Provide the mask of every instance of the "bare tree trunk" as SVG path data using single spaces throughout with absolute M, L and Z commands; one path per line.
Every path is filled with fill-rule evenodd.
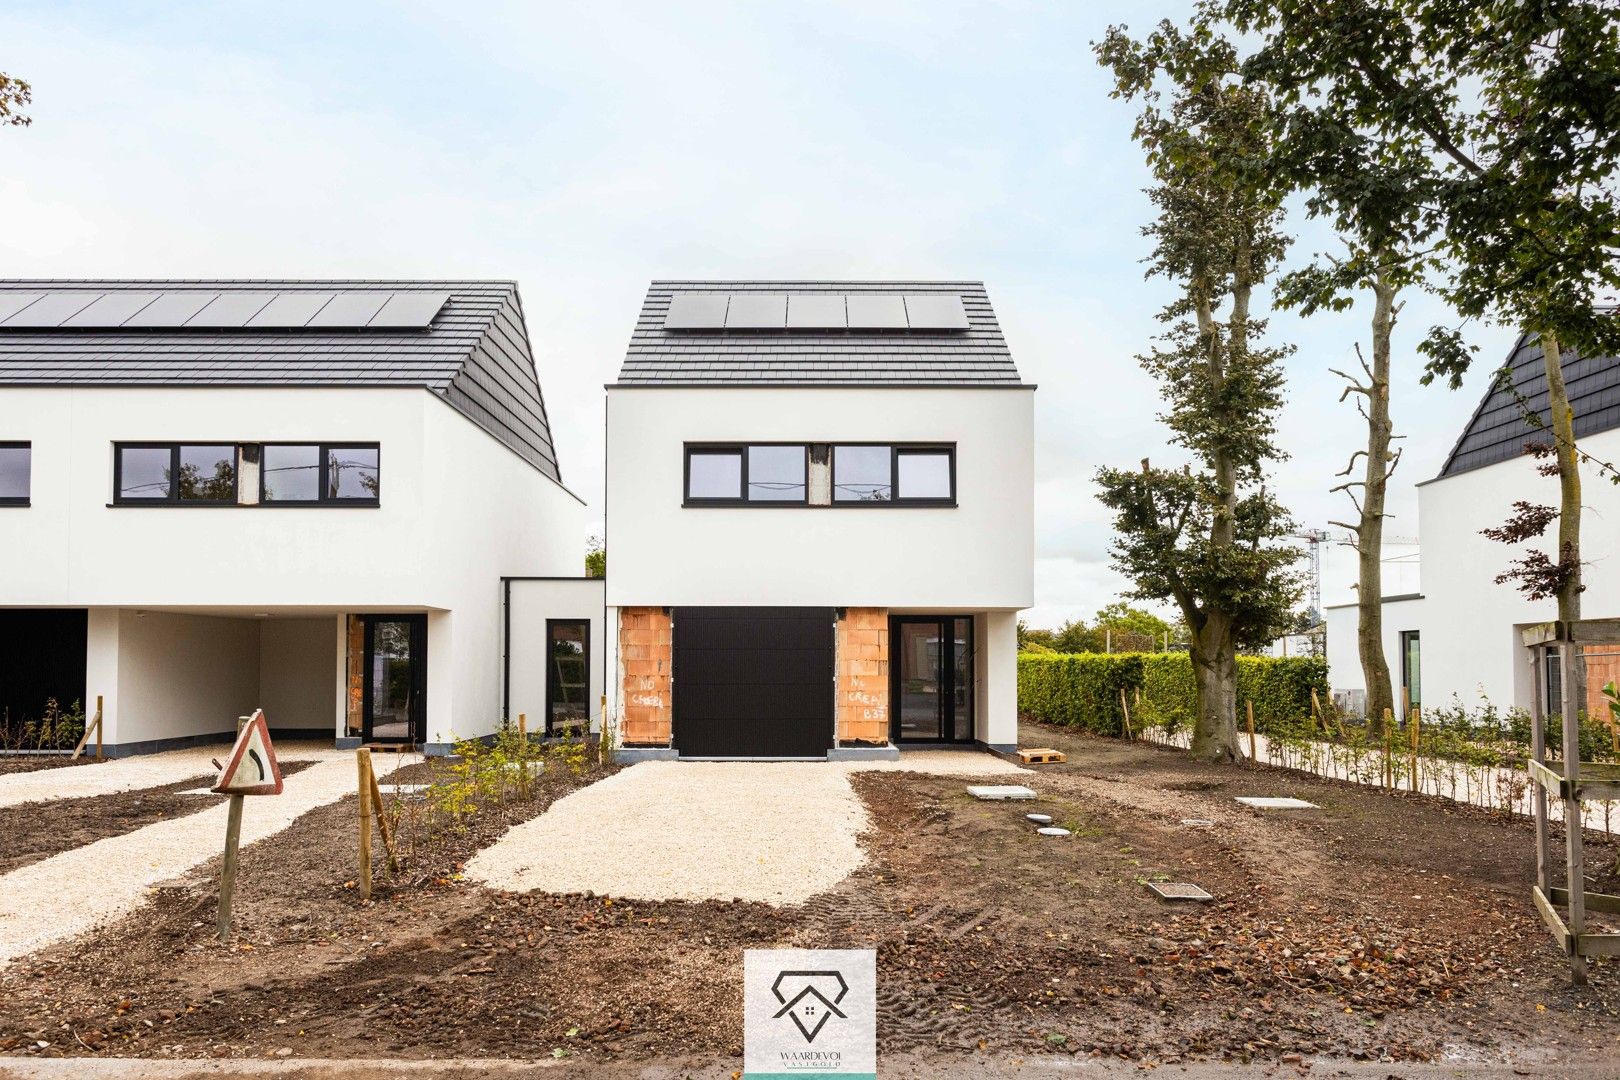
M 1563 376 L 1560 345 L 1554 331 L 1542 331 L 1540 338 L 1549 393 L 1549 410 L 1556 451 L 1560 489 L 1558 548 L 1553 560 L 1566 572 L 1557 594 L 1557 617 L 1561 622 L 1581 619 L 1581 596 L 1583 589 L 1580 543 L 1582 496 L 1572 410 Z M 1584 663 L 1576 663 L 1571 666 L 1576 679 L 1566 691 L 1574 694 L 1577 703 L 1584 709 L 1586 698 L 1586 672 Z
M 1359 588 L 1358 603 L 1358 648 L 1367 695 L 1366 716 L 1370 731 L 1381 734 L 1386 709 L 1394 713 L 1395 703 L 1391 673 L 1383 642 L 1382 597 L 1382 553 L 1387 483 L 1398 459 L 1391 461 L 1390 372 L 1391 337 L 1395 319 L 1394 301 L 1397 289 L 1390 283 L 1385 261 L 1381 258 L 1374 284 L 1375 303 L 1372 324 L 1372 361 L 1366 403 L 1368 435 L 1362 506 L 1357 532 Z
M 1236 761 L 1242 759 L 1236 724 L 1237 673 L 1236 652 L 1230 621 L 1218 614 L 1206 618 L 1203 626 L 1191 635 L 1190 654 L 1195 679 L 1197 712 L 1191 747 L 1192 756 L 1207 761 Z

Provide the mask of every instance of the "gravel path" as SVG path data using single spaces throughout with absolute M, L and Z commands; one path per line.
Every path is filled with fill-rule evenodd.
M 166 785 L 191 777 L 216 772 L 211 760 L 224 758 L 230 746 L 221 743 L 113 760 L 98 764 L 11 774 L 0 776 L 0 807 L 66 798 L 82 798 Z M 276 752 L 279 760 L 353 760 L 353 752 L 334 750 L 329 743 L 304 742 L 277 743 Z
M 848 780 L 850 773 L 864 771 L 915 771 L 967 776 L 1021 774 L 1027 771 L 986 753 L 913 751 L 896 762 L 828 763 L 806 762 L 644 762 L 561 799 L 540 816 L 518 826 L 468 861 L 468 878 L 509 891 L 587 892 L 634 899 L 748 900 L 780 905 L 798 904 L 837 885 L 864 861 L 858 838 L 870 821 Z
M 183 817 L 166 820 L 56 855 L 0 876 L 0 966 L 54 942 L 74 936 L 135 909 L 153 885 L 174 878 L 222 853 L 228 801 L 220 797 L 214 806 Z M 247 798 L 240 842 L 245 846 L 279 832 L 308 811 L 354 792 L 357 777 L 352 752 L 326 751 L 326 759 L 286 779 L 282 795 Z M 384 755 L 372 758 L 379 776 L 389 774 L 407 760 L 403 755 Z M 98 771 L 111 765 L 69 771 Z

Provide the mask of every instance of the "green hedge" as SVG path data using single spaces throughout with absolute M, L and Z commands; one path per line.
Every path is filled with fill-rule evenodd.
M 1191 725 L 1196 709 L 1195 685 L 1189 655 L 1180 653 L 1055 654 L 1029 652 L 1018 656 L 1018 696 L 1020 713 L 1042 721 L 1082 728 L 1102 735 L 1121 734 L 1120 692 L 1123 688 L 1132 707 L 1133 726 L 1153 725 L 1175 730 Z M 1312 686 L 1327 700 L 1326 660 L 1312 657 L 1238 657 L 1238 697 L 1240 711 L 1245 701 L 1253 700 L 1257 730 L 1266 731 L 1274 724 L 1284 725 L 1310 713 Z

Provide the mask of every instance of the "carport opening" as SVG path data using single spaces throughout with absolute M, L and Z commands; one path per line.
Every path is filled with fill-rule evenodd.
M 0 609 L 0 750 L 71 750 L 83 730 L 84 716 L 88 614 L 85 609 Z

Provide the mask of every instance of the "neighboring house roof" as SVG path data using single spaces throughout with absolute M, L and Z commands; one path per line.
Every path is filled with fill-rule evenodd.
M 432 392 L 553 480 L 562 481 L 515 282 L 239 280 L 0 280 L 0 386 L 94 385 L 105 386 L 276 386 L 420 387 Z
M 982 282 L 955 282 L 711 281 L 654 281 L 648 291 L 615 386 L 725 385 L 798 385 L 1023 386 Z
M 1507 388 L 1494 380 L 1448 457 L 1439 475 L 1443 478 L 1508 460 L 1523 454 L 1526 443 L 1550 444 L 1552 440 L 1549 427 L 1537 428 L 1527 420 L 1526 406 L 1548 424 L 1548 394 L 1542 351 L 1536 338 L 1522 334 L 1505 362 L 1510 371 Z M 1583 357 L 1566 352 L 1562 367 L 1574 415 L 1574 430 L 1577 438 L 1620 427 L 1620 360 L 1610 357 Z

